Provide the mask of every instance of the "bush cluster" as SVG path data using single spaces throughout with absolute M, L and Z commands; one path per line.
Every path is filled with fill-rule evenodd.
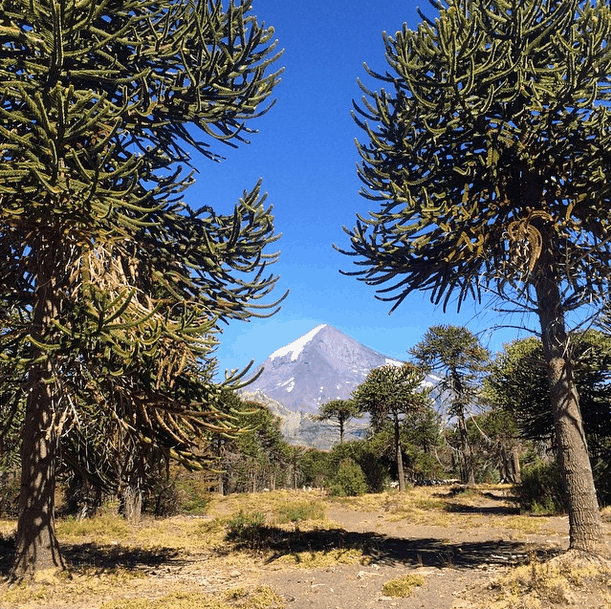
M 367 481 L 364 473 L 358 463 L 351 459 L 347 458 L 342 460 L 340 464 L 337 472 L 330 486 L 330 491 L 333 496 L 359 496 L 367 493 Z
M 552 514 L 563 513 L 567 510 L 564 486 L 558 465 L 554 462 L 547 463 L 539 461 L 523 469 L 521 483 L 515 486 L 516 497 L 522 510 L 537 513 L 548 513 Z

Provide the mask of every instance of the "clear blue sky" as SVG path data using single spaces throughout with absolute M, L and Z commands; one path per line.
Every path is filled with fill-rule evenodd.
M 430 17 L 436 13 L 426 0 L 417 3 L 410 0 L 307 0 L 299 3 L 288 0 L 255 0 L 253 10 L 260 20 L 275 28 L 280 47 L 286 49 L 280 61 L 286 70 L 276 91 L 277 103 L 266 115 L 251 124 L 259 130 L 248 145 L 237 149 L 217 148 L 227 159 L 219 164 L 198 160 L 199 177 L 186 199 L 195 207 L 205 204 L 226 212 L 245 190 L 251 188 L 261 177 L 275 214 L 276 230 L 284 235 L 277 245 L 281 252 L 280 261 L 269 269 L 281 276 L 276 291 L 277 297 L 289 288 L 290 294 L 279 313 L 270 319 L 235 323 L 225 327 L 217 353 L 220 370 L 243 367 L 252 359 L 259 365 L 270 353 L 322 323 L 330 324 L 383 354 L 402 359 L 431 325 L 443 323 L 463 324 L 478 333 L 497 321 L 493 315 L 477 318 L 483 309 L 466 304 L 459 317 L 453 308 L 445 314 L 430 303 L 428 294 L 414 293 L 389 317 L 390 304 L 376 301 L 374 289 L 338 272 L 352 268 L 351 259 L 334 251 L 331 244 L 349 245 L 341 225 L 353 226 L 356 213 L 366 214 L 372 204 L 358 195 L 360 184 L 356 174 L 357 152 L 353 141 L 362 134 L 351 118 L 352 100 L 361 96 L 356 79 L 365 76 L 363 62 L 378 71 L 386 70 L 382 32 L 395 33 L 405 23 L 415 29 L 420 21 L 415 7 L 419 5 Z M 482 342 L 496 351 L 513 335 L 505 331 L 500 335 L 483 332 Z

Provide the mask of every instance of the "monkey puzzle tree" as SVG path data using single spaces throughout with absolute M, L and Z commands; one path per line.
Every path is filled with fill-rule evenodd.
M 394 448 L 397 466 L 400 492 L 405 490 L 405 480 L 400 435 L 401 423 L 406 416 L 417 411 L 424 410 L 430 402 L 429 394 L 431 388 L 424 387 L 425 373 L 415 365 L 408 363 L 399 366 L 390 364 L 371 370 L 364 381 L 353 391 L 353 400 L 359 410 L 370 414 L 372 426 L 375 432 L 382 428 L 385 422 L 390 421 L 394 432 Z
M 343 443 L 344 432 L 346 423 L 352 419 L 357 418 L 363 415 L 353 400 L 336 399 L 323 404 L 319 408 L 319 413 L 315 418 L 320 421 L 336 421 L 339 428 L 340 440 L 340 444 Z
M 475 485 L 474 461 L 471 447 L 469 442 L 465 414 L 470 406 L 476 406 L 483 373 L 489 361 L 489 351 L 482 346 L 476 336 L 464 327 L 449 325 L 438 325 L 429 328 L 421 341 L 408 351 L 428 372 L 438 372 L 443 375 L 438 387 L 441 396 L 448 395 L 450 402 L 449 415 L 457 418 L 460 440 L 460 466 L 462 482 L 471 486 Z
M 567 324 L 583 308 L 595 306 L 607 297 L 611 277 L 609 229 L 609 204 L 611 168 L 611 83 L 610 6 L 601 0 L 456 0 L 436 5 L 440 15 L 433 21 L 425 17 L 415 32 L 405 27 L 393 37 L 385 36 L 386 57 L 391 70 L 385 74 L 368 73 L 387 87 L 375 92 L 366 90 L 355 117 L 369 139 L 360 145 L 362 194 L 381 205 L 349 231 L 352 255 L 359 257 L 356 275 L 397 306 L 414 290 L 430 291 L 432 302 L 447 305 L 453 297 L 459 306 L 470 295 L 477 299 L 488 290 L 538 316 L 543 340 L 560 463 L 569 496 L 570 548 L 587 552 L 606 552 L 574 382 Z
M 182 201 L 181 194 L 193 181 L 190 158 L 194 151 L 213 161 L 221 158 L 210 146 L 216 140 L 233 145 L 246 141 L 246 121 L 266 110 L 279 74 L 268 69 L 277 56 L 272 29 L 260 25 L 250 13 L 251 1 L 215 0 L 2 0 L 0 15 L 0 72 L 2 84 L 0 111 L 0 298 L 11 310 L 0 351 L 10 360 L 10 345 L 24 344 L 25 355 L 12 360 L 22 367 L 26 396 L 21 455 L 22 473 L 14 578 L 63 565 L 54 532 L 53 498 L 60 437 L 80 424 L 83 415 L 105 417 L 119 430 L 137 438 L 136 446 L 153 445 L 189 463 L 195 438 L 227 426 L 214 404 L 218 391 L 202 376 L 199 362 L 211 359 L 220 322 L 273 311 L 274 304 L 261 302 L 277 281 L 265 268 L 276 256 L 263 251 L 274 240 L 273 219 L 258 185 L 245 194 L 229 215 L 218 214 L 208 205 L 195 212 Z
M 533 440 L 553 440 L 554 428 L 549 396 L 545 386 L 546 370 L 543 345 L 535 336 L 506 343 L 502 352 L 498 353 L 484 382 L 485 397 L 490 404 L 511 413 L 521 436 Z M 589 330 L 584 332 L 575 332 L 571 346 L 571 354 L 574 364 L 574 378 L 580 400 L 580 408 L 599 497 L 608 505 L 610 495 L 609 472 L 611 433 L 611 337 L 595 330 Z

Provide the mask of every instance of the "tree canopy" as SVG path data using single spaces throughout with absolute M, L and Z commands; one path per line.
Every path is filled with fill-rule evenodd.
M 485 381 L 486 399 L 494 405 L 512 413 L 523 437 L 536 440 L 553 439 L 554 434 L 552 412 L 548 394 L 545 390 L 546 369 L 541 340 L 531 337 L 513 341 L 505 346 L 504 350 L 497 355 Z M 601 441 L 611 436 L 611 346 L 611 337 L 592 329 L 574 336 L 573 355 L 575 362 L 575 381 L 579 390 L 580 402 L 586 432 L 591 438 L 590 447 L 595 453 Z
M 317 420 L 324 421 L 336 421 L 339 428 L 340 438 L 340 444 L 343 440 L 346 423 L 354 418 L 363 416 L 358 407 L 353 400 L 336 399 L 322 404 L 319 408 L 319 413 L 316 417 Z
M 265 301 L 277 280 L 266 268 L 277 257 L 265 248 L 275 240 L 272 215 L 258 184 L 244 194 L 231 213 L 219 215 L 209 204 L 192 210 L 181 197 L 194 178 L 193 154 L 212 160 L 222 159 L 212 144 L 239 145 L 252 131 L 245 122 L 267 110 L 280 73 L 269 68 L 278 57 L 272 29 L 259 24 L 251 12 L 251 0 L 150 0 L 59 2 L 55 0 L 7 0 L 2 2 L 0 72 L 3 84 L 0 111 L 0 296 L 7 312 L 1 346 L 4 358 L 22 367 L 27 396 L 22 441 L 22 492 L 14 574 L 20 575 L 61 563 L 53 531 L 53 491 L 61 430 L 80 426 L 84 406 L 138 439 L 138 446 L 151 443 L 188 462 L 196 437 L 229 427 L 214 405 L 218 392 L 206 377 L 221 322 L 274 312 L 275 304 Z M 15 344 L 25 345 L 25 353 L 15 360 Z
M 609 138 L 611 51 L 606 43 L 611 29 L 608 3 L 554 0 L 515 2 L 504 0 L 456 0 L 442 7 L 436 21 L 425 19 L 415 32 L 406 28 L 384 39 L 390 72 L 380 74 L 368 69 L 369 75 L 388 87 L 372 93 L 363 85 L 365 95 L 354 116 L 369 140 L 359 144 L 362 196 L 380 203 L 380 211 L 360 220 L 349 234 L 354 254 L 360 256 L 358 276 L 369 285 L 383 285 L 395 307 L 413 290 L 428 289 L 434 302 L 446 303 L 455 296 L 459 303 L 470 294 L 479 297 L 483 286 L 515 298 L 512 288 L 537 303 L 531 289 L 553 259 L 563 291 L 563 308 L 572 309 L 590 301 L 592 294 L 604 294 L 609 282 L 608 204 L 611 160 Z
M 387 421 L 391 422 L 394 433 L 394 445 L 399 481 L 399 487 L 401 491 L 405 490 L 405 483 L 402 454 L 400 442 L 400 423 L 409 414 L 423 409 L 430 404 L 429 392 L 431 388 L 424 385 L 425 375 L 423 371 L 413 364 L 406 363 L 400 366 L 390 364 L 371 370 L 364 381 L 353 391 L 353 400 L 360 411 L 369 413 L 374 431 L 381 429 Z
M 347 230 L 359 280 L 378 288 L 379 298 L 393 302 L 393 310 L 414 290 L 429 291 L 432 301 L 446 306 L 453 297 L 459 307 L 470 295 L 479 300 L 488 291 L 511 303 L 511 309 L 536 313 L 540 325 L 559 450 L 558 455 L 569 498 L 570 548 L 577 551 L 609 553 L 604 541 L 573 376 L 566 322 L 568 313 L 583 317 L 580 307 L 597 309 L 606 300 L 611 281 L 609 226 L 611 85 L 611 7 L 602 0 L 451 0 L 435 4 L 440 14 L 433 20 L 426 17 L 414 32 L 406 26 L 393 36 L 384 35 L 388 72 L 367 72 L 382 88 L 375 92 L 362 84 L 364 95 L 353 116 L 367 138 L 357 146 L 362 160 L 357 171 L 363 183 L 362 195 L 380 205 L 366 217 L 359 216 L 355 228 Z
M 478 405 L 482 379 L 482 374 L 485 370 L 489 361 L 489 351 L 483 347 L 477 337 L 465 327 L 449 325 L 437 325 L 428 329 L 422 340 L 408 351 L 427 371 L 442 374 L 437 388 L 442 400 L 446 395 L 449 402 L 448 414 L 457 418 L 460 437 L 460 446 L 459 457 L 462 481 L 470 485 L 475 485 L 474 460 L 467 430 L 466 415 Z

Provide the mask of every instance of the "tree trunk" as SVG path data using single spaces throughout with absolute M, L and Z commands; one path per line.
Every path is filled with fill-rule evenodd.
M 397 416 L 395 416 L 394 423 L 395 446 L 399 483 L 399 491 L 401 492 L 405 491 L 405 480 L 403 464 L 402 453 L 400 441 L 400 429 L 399 420 Z
M 460 460 L 462 467 L 461 477 L 463 483 L 470 487 L 475 487 L 475 482 L 473 460 L 473 456 L 471 446 L 468 440 L 468 433 L 464 413 L 464 408 L 461 406 L 457 406 L 456 411 L 458 420 L 461 445 L 461 451 Z
M 64 568 L 54 528 L 55 467 L 58 449 L 58 439 L 55 427 L 56 422 L 50 386 L 39 381 L 35 382 L 27 401 L 25 421 L 23 430 L 21 456 L 22 462 L 21 483 L 15 557 L 12 567 L 11 580 L 32 579 Z M 40 370 L 33 371 L 31 376 L 41 379 L 49 373 L 48 364 L 44 363 L 39 366 Z
M 590 554 L 609 554 L 604 539 L 602 525 L 582 421 L 577 390 L 574 382 L 569 340 L 565 330 L 564 317 L 558 285 L 549 275 L 544 275 L 536 286 L 538 312 L 540 320 L 542 341 L 546 360 L 558 453 L 558 459 L 566 489 L 570 531 L 570 548 Z
M 521 469 L 519 456 L 517 448 L 513 448 L 511 452 L 511 459 L 512 481 L 513 483 L 518 484 L 521 482 Z
M 124 517 L 129 523 L 136 523 L 140 521 L 142 513 L 142 492 L 138 484 L 129 484 L 124 486 L 121 493 L 121 498 Z
M 64 568 L 54 528 L 55 467 L 59 449 L 59 429 L 57 383 L 55 379 L 49 353 L 32 344 L 31 350 L 32 364 L 28 373 L 28 394 L 22 435 L 21 456 L 22 465 L 18 523 L 16 538 L 16 550 L 10 576 L 13 581 L 48 574 Z M 58 311 L 55 281 L 53 275 L 54 253 L 43 250 L 37 282 L 36 300 L 33 313 L 32 334 L 41 343 L 48 341 L 48 330 Z

